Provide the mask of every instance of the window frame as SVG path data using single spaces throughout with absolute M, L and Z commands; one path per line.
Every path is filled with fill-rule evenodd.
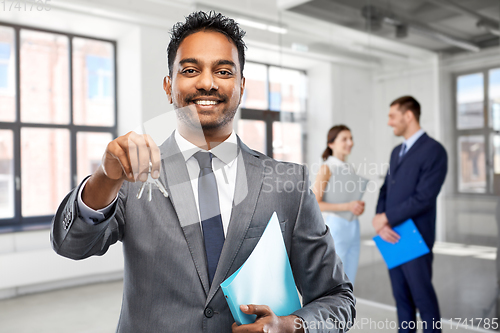
M 24 231 L 45 229 L 49 228 L 54 215 L 46 215 L 22 217 L 21 168 L 21 128 L 28 128 L 68 129 L 70 134 L 70 189 L 78 186 L 77 171 L 77 132 L 89 132 L 110 133 L 113 138 L 117 138 L 118 110 L 118 98 L 117 93 L 118 89 L 117 56 L 117 42 L 112 40 L 36 27 L 16 24 L 0 21 L 0 26 L 8 27 L 14 29 L 15 86 L 15 107 L 16 119 L 13 123 L 0 121 L 0 130 L 11 130 L 13 134 L 13 147 L 14 193 L 14 218 L 0 218 L 0 234 L 5 233 Z M 21 122 L 21 114 L 20 55 L 20 35 L 22 29 L 61 35 L 68 38 L 68 45 L 69 101 L 68 110 L 70 114 L 68 124 L 32 123 Z M 113 93 L 114 105 L 114 126 L 74 125 L 73 108 L 73 38 L 81 38 L 110 43 L 113 47 L 113 53 L 114 89 Z
M 300 123 L 302 131 L 301 145 L 302 159 L 301 163 L 305 162 L 307 151 L 307 135 L 306 131 L 307 111 L 307 96 L 306 94 L 305 109 L 301 112 L 279 111 L 271 110 L 271 94 L 270 67 L 275 67 L 281 69 L 291 70 L 303 73 L 307 80 L 307 71 L 289 67 L 280 66 L 254 61 L 248 61 L 245 63 L 251 63 L 266 66 L 267 100 L 267 109 L 257 109 L 240 107 L 240 120 L 259 120 L 264 122 L 266 127 L 266 136 L 265 140 L 266 152 L 261 152 L 273 159 L 273 122 L 281 122 Z
M 455 168 L 454 191 L 455 195 L 462 197 L 470 197 L 474 196 L 489 197 L 495 197 L 493 180 L 494 178 L 493 161 L 494 155 L 493 148 L 491 144 L 491 137 L 495 134 L 500 134 L 500 131 L 495 131 L 490 125 L 490 102 L 489 91 L 490 77 L 489 72 L 494 69 L 500 69 L 500 66 L 494 66 L 477 69 L 453 73 L 453 115 L 452 119 L 453 123 L 453 150 L 455 157 Z M 463 136 L 482 136 L 485 141 L 485 160 L 486 190 L 484 193 L 476 192 L 461 192 L 459 188 L 461 174 L 460 173 L 460 156 L 458 139 Z M 483 92 L 484 96 L 483 105 L 483 110 L 484 124 L 482 128 L 470 129 L 458 129 L 458 100 L 457 102 L 458 93 L 457 88 L 458 78 L 462 76 L 474 74 L 479 74 L 480 72 L 483 76 Z

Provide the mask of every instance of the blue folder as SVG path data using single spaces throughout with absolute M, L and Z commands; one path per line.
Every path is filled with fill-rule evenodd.
M 251 304 L 262 305 L 268 305 L 277 316 L 286 316 L 301 308 L 300 302 L 283 238 L 277 215 L 275 211 L 255 248 L 242 266 L 222 283 L 221 288 L 237 325 L 254 323 L 257 316 L 244 314 L 238 306 Z
M 385 241 L 379 236 L 373 238 L 389 269 L 391 269 L 405 263 L 417 258 L 430 252 L 420 233 L 416 227 L 412 219 L 410 219 L 392 229 L 401 236 L 401 237 L 397 243 L 393 244 Z

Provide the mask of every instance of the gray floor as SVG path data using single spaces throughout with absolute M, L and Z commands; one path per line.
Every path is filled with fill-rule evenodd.
M 122 281 L 109 283 L 97 284 L 31 295 L 0 301 L 0 333 L 6 333 L 107 333 L 115 331 L 118 320 L 121 303 L 122 287 Z
M 0 301 L 0 332 L 5 333 L 110 333 L 114 332 L 117 324 L 121 302 L 122 281 L 107 283 L 97 284 L 20 297 L 18 298 Z M 390 327 L 396 323 L 396 315 L 393 307 L 359 299 L 357 306 L 357 317 L 356 326 L 352 328 L 351 332 L 364 333 L 375 332 L 397 332 Z M 447 322 L 442 325 L 446 331 L 458 333 L 471 331 Z
M 19 297 L 0 301 L 0 333 L 99 333 L 114 332 L 118 321 L 122 294 L 122 281 L 96 284 Z M 495 279 L 495 264 L 493 260 L 480 259 L 471 255 L 457 255 L 454 249 L 455 255 L 443 254 L 435 254 L 434 280 L 444 318 L 491 318 L 493 314 L 490 304 L 496 294 Z M 396 317 L 387 270 L 376 249 L 370 242 L 363 242 L 360 265 L 355 286 L 355 293 L 358 299 L 357 308 L 357 323 L 351 332 L 395 332 Z M 443 321 L 443 331 L 461 333 L 466 331 L 489 332 L 485 330 L 472 329 L 459 326 L 455 322 Z M 446 253 L 450 249 L 444 248 L 436 252 Z M 482 253 L 483 258 L 489 255 Z

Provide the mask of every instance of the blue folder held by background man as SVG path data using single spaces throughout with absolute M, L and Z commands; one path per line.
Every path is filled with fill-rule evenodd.
M 286 316 L 301 308 L 300 302 L 283 238 L 277 214 L 274 212 L 258 243 L 244 264 L 220 285 L 237 325 L 254 323 L 257 316 L 244 314 L 238 306 L 243 305 L 253 304 L 262 305 L 268 305 L 277 316 Z
M 385 241 L 379 236 L 375 236 L 373 239 L 375 242 L 387 265 L 388 269 L 391 269 L 407 262 L 417 258 L 430 252 L 426 244 L 412 219 L 410 219 L 392 229 L 401 236 L 398 242 L 394 244 Z

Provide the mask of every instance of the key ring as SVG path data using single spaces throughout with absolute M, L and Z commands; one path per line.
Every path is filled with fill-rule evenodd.
M 143 193 L 146 186 L 146 185 L 150 185 L 148 187 L 148 201 L 152 201 L 152 184 L 154 184 L 167 199 L 169 197 L 168 193 L 163 185 L 159 179 L 155 179 L 151 177 L 152 164 L 153 163 L 149 162 L 149 168 L 148 177 L 146 181 L 142 184 L 136 196 L 137 199 L 141 199 Z

